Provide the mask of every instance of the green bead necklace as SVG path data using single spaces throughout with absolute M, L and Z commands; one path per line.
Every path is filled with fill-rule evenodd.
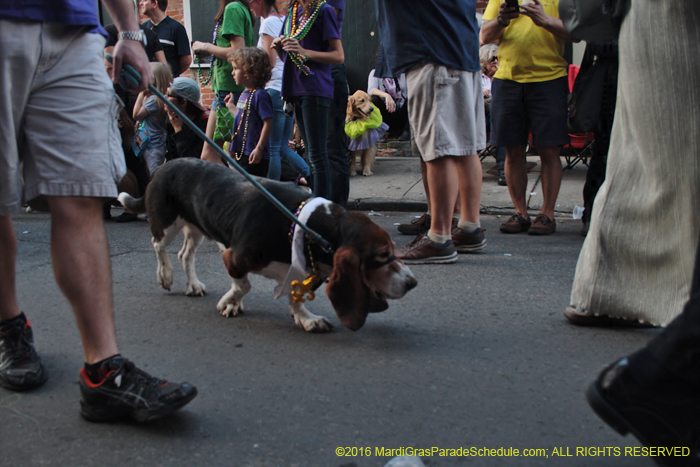
M 299 0 L 295 0 L 290 9 L 291 19 L 285 23 L 284 36 L 300 41 L 305 37 L 313 25 L 323 5 L 326 3 L 325 0 L 316 0 L 310 11 L 303 14 L 297 25 L 297 12 L 299 4 Z M 306 76 L 314 74 L 304 62 L 309 58 L 299 54 L 289 52 L 289 56 L 293 62 Z

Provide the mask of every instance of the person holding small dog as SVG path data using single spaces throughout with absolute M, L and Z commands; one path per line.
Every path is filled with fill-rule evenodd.
M 371 69 L 368 78 L 367 92 L 371 97 L 372 102 L 380 111 L 384 122 L 388 125 L 389 129 L 386 135 L 387 139 L 398 139 L 402 141 L 406 141 L 410 139 L 410 131 L 408 127 L 408 107 L 407 102 L 408 96 L 405 73 L 398 77 L 386 78 L 381 78 L 375 77 L 375 69 Z
M 232 67 L 232 74 L 236 82 L 244 86 L 244 90 L 236 105 L 231 94 L 225 98 L 226 106 L 234 116 L 234 132 L 229 151 L 231 155 L 248 173 L 262 177 L 267 177 L 270 160 L 270 152 L 268 142 L 272 128 L 273 116 L 272 100 L 264 87 L 271 77 L 271 65 L 267 54 L 264 50 L 252 47 L 237 50 L 228 57 Z
M 282 82 L 282 96 L 294 105 L 297 122 L 305 145 L 307 158 L 312 168 L 313 195 L 331 199 L 331 172 L 327 144 L 331 107 L 334 96 L 334 83 L 331 72 L 331 65 L 344 63 L 344 55 L 337 15 L 333 7 L 320 0 L 292 0 L 283 28 L 283 34 L 271 43 L 285 63 Z

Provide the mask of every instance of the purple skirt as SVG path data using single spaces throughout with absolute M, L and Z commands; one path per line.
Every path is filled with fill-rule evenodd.
M 357 138 L 351 139 L 346 135 L 345 138 L 348 146 L 348 150 L 352 151 L 368 149 L 374 146 L 384 135 L 389 128 L 389 127 L 386 123 L 382 123 L 378 128 L 369 129 L 363 134 Z

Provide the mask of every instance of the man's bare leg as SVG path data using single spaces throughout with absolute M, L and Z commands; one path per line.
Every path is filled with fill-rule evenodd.
M 27 318 L 23 316 L 17 302 L 16 289 L 16 264 L 17 242 L 10 216 L 0 216 L 0 386 L 11 390 L 20 391 L 32 389 L 45 383 L 48 377 L 47 371 L 33 345 L 33 332 Z
M 519 214 L 526 219 L 528 219 L 526 196 L 527 186 L 528 181 L 525 152 L 525 146 L 507 147 L 506 152 L 505 173 L 510 196 L 515 208 L 516 214 Z
M 549 146 L 545 147 L 536 147 L 540 156 L 542 168 L 541 172 L 542 176 L 541 180 L 543 196 L 543 205 L 540 213 L 546 215 L 550 219 L 554 220 L 554 210 L 561 184 L 563 171 L 558 146 Z
M 459 183 L 456 166 L 455 158 L 449 157 L 440 157 L 426 163 L 428 184 L 430 191 L 430 203 L 432 215 L 430 231 L 437 235 L 446 236 L 451 236 L 453 213 L 455 204 L 459 190 Z
M 17 242 L 10 216 L 0 216 L 0 321 L 14 318 L 20 315 L 21 311 L 17 302 L 16 291 L 16 264 Z
M 86 363 L 90 364 L 98 362 L 119 353 L 116 342 L 114 323 L 111 266 L 107 237 L 101 215 L 102 199 L 81 197 L 49 197 L 52 221 L 51 230 L 51 245 L 53 266 L 57 283 L 71 304 L 77 321 L 82 340 Z
M 481 163 L 477 155 L 469 155 L 465 156 L 451 158 L 455 161 L 459 186 L 459 194 L 458 198 L 460 209 L 460 220 L 473 224 L 480 223 L 480 201 L 483 177 Z

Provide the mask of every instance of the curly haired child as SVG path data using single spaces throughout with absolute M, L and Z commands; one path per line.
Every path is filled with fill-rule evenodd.
M 264 87 L 271 76 L 271 65 L 267 53 L 260 49 L 252 47 L 238 49 L 229 55 L 228 59 L 232 66 L 232 74 L 236 82 L 246 87 L 235 105 L 232 93 L 225 98 L 226 107 L 235 114 L 234 123 L 234 132 L 230 148 L 230 154 L 248 173 L 262 177 L 266 177 L 268 172 L 270 153 L 268 141 L 272 127 L 273 115 L 272 101 Z

